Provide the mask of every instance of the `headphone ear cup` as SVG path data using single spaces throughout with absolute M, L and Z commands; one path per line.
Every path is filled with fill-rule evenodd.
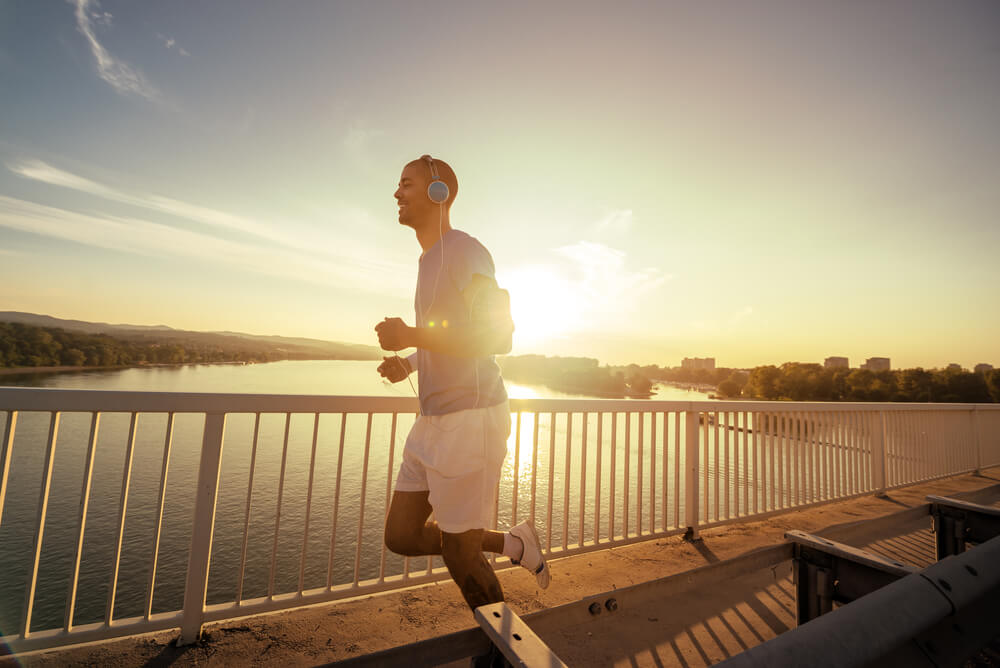
M 447 201 L 450 193 L 447 184 L 439 180 L 435 180 L 430 183 L 427 189 L 427 195 L 431 201 L 438 204 L 442 204 Z

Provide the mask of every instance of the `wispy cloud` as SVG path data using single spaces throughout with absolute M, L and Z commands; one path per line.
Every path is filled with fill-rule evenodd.
M 150 193 L 131 193 L 58 168 L 38 160 L 28 160 L 8 165 L 7 168 L 13 173 L 24 178 L 92 195 L 109 200 L 167 214 L 202 224 L 233 231 L 302 251 L 314 252 L 316 248 L 315 240 L 283 232 L 281 224 L 260 221 L 205 206 Z
M 389 262 L 362 262 L 346 257 L 308 257 L 288 249 L 220 238 L 191 230 L 135 218 L 87 214 L 0 195 L 0 227 L 124 253 L 152 257 L 188 257 L 214 265 L 223 264 L 241 271 L 335 287 L 342 289 L 397 296 L 410 277 L 399 274 Z
M 172 37 L 167 36 L 157 32 L 156 36 L 164 45 L 169 50 L 170 50 L 177 46 L 177 52 L 182 56 L 190 56 L 190 53 L 182 47 L 178 46 L 176 40 Z
M 571 261 L 581 278 L 581 286 L 592 298 L 604 301 L 638 297 L 658 287 L 670 279 L 671 275 L 662 273 L 658 268 L 652 267 L 637 269 L 631 269 L 626 266 L 627 252 L 603 244 L 589 241 L 580 241 L 574 244 L 555 249 L 555 253 Z
M 371 142 L 376 139 L 385 135 L 385 131 L 369 128 L 364 123 L 358 122 L 353 123 L 344 136 L 342 141 L 345 148 L 352 151 L 363 151 L 368 148 Z
M 133 94 L 152 101 L 161 101 L 162 94 L 136 69 L 111 55 L 98 39 L 95 30 L 95 25 L 110 26 L 113 17 L 110 13 L 101 11 L 96 0 L 74 0 L 77 28 L 86 39 L 96 63 L 99 76 L 121 94 Z
M 198 237 L 189 239 L 190 243 L 201 243 L 200 239 L 215 239 L 220 243 L 233 244 L 219 248 L 228 257 L 256 257 L 255 262 L 265 266 L 280 260 L 299 267 L 291 274 L 304 280 L 324 282 L 323 276 L 336 275 L 345 284 L 359 290 L 387 294 L 405 290 L 412 279 L 412 263 L 386 257 L 384 252 L 350 236 L 334 236 L 329 227 L 318 230 L 292 225 L 285 221 L 263 221 L 201 205 L 150 193 L 131 192 L 66 171 L 39 160 L 26 160 L 6 165 L 9 170 L 20 177 L 178 218 L 187 222 L 205 226 L 212 234 L 193 232 Z M 372 227 L 369 214 L 363 210 L 342 208 L 328 214 L 332 220 L 348 229 L 368 229 Z M 151 252 L 157 249 L 145 245 L 129 247 L 118 245 L 113 248 L 126 252 Z M 178 239 L 190 233 L 187 229 L 173 225 L 159 225 L 148 230 L 177 230 Z M 66 210 L 53 209 L 64 212 L 61 219 L 80 221 L 81 214 Z M 65 232 L 53 235 L 87 244 L 86 239 L 67 237 L 69 227 L 62 227 Z M 233 233 L 239 238 L 222 240 L 218 235 Z M 105 216 L 102 220 L 122 220 Z M 288 275 L 288 268 L 281 270 L 282 275 Z M 30 207 L 24 211 L 38 211 Z M 167 243 L 167 249 L 175 244 Z

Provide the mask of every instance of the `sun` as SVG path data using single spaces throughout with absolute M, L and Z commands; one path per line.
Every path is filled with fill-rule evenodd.
M 540 265 L 521 266 L 498 274 L 498 282 L 501 288 L 508 290 L 510 294 L 512 317 L 515 325 L 514 342 L 515 349 L 535 346 L 566 338 L 579 328 L 585 302 L 579 287 L 552 268 Z

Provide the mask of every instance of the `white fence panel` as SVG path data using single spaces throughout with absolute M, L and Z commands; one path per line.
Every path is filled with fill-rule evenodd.
M 168 628 L 180 628 L 182 642 L 195 639 L 206 622 L 385 590 L 449 577 L 439 557 L 405 559 L 385 550 L 381 531 L 406 433 L 416 416 L 415 398 L 146 393 L 0 388 L 0 595 L 0 628 L 17 630 L 1 639 L 17 651 L 88 641 Z M 1000 464 L 1000 405 L 687 402 L 512 399 L 513 428 L 497 494 L 495 525 L 502 530 L 527 518 L 535 524 L 548 554 L 556 557 L 738 521 Z M 509 566 L 507 558 L 493 557 L 495 568 Z

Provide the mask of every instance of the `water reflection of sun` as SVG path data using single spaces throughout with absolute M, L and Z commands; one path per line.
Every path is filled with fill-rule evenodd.
M 512 413 L 511 432 L 507 445 L 508 454 L 505 462 L 503 475 L 509 479 L 513 478 L 515 471 L 521 485 L 530 484 L 532 470 L 534 464 L 533 455 L 536 413 L 531 412 Z M 509 395 L 514 398 L 535 398 L 541 396 L 532 389 L 510 383 L 506 383 Z
M 505 380 L 504 383 L 509 397 L 517 399 L 530 399 L 541 398 L 543 395 L 535 389 L 530 387 L 521 385 Z

